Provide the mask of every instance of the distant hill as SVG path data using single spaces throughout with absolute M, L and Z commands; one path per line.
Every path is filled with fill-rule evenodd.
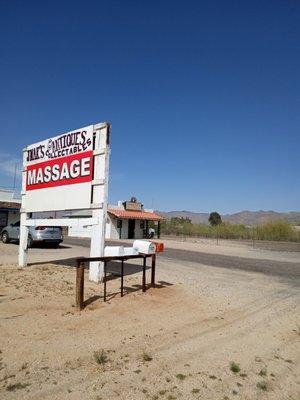
M 254 225 L 256 224 L 273 220 L 284 220 L 293 223 L 300 223 L 300 212 L 291 212 L 283 213 L 272 211 L 265 211 L 262 210 L 258 211 L 242 211 L 237 213 L 231 214 L 222 215 L 222 220 L 234 224 Z M 162 216 L 167 219 L 171 219 L 173 217 L 180 217 L 189 218 L 194 223 L 199 223 L 208 224 L 209 213 L 200 213 L 188 211 L 182 210 L 184 211 L 169 211 L 171 212 L 156 211 L 156 213 Z

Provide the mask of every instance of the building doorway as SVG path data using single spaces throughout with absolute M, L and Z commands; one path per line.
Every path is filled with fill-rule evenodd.
M 6 225 L 7 227 L 8 217 L 8 212 L 6 211 L 0 211 L 0 232 Z
M 128 239 L 134 239 L 135 237 L 135 220 L 133 219 L 129 219 L 128 222 Z

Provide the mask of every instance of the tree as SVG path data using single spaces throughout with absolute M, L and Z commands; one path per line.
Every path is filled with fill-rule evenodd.
M 220 214 L 217 212 L 211 212 L 209 216 L 208 220 L 211 226 L 216 226 L 221 224 L 222 222 L 222 220 Z

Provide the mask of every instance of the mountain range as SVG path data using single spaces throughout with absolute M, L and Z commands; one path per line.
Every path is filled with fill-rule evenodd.
M 249 211 L 245 210 L 237 213 L 221 215 L 222 220 L 229 223 L 236 224 L 253 225 L 273 220 L 284 220 L 293 223 L 300 223 L 300 212 L 276 212 L 271 210 L 267 211 L 259 210 L 261 211 Z M 156 211 L 156 213 L 162 216 L 167 219 L 171 219 L 173 217 L 178 217 L 189 218 L 194 223 L 199 223 L 208 224 L 209 213 L 193 212 L 184 210 L 182 211 L 171 211 L 167 212 L 161 211 Z

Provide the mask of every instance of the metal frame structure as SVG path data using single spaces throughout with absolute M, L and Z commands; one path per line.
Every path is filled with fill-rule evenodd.
M 66 218 L 54 219 L 49 219 L 43 218 L 35 219 L 31 217 L 32 213 L 27 213 L 25 207 L 27 166 L 26 168 L 27 151 L 27 147 L 23 151 L 22 192 L 22 202 L 20 220 L 19 266 L 23 267 L 27 265 L 27 256 L 28 250 L 27 246 L 29 226 L 37 226 L 41 225 L 52 226 L 91 226 L 91 237 L 90 258 L 98 258 L 104 256 L 105 236 L 105 230 L 107 210 L 108 192 L 109 161 L 110 151 L 110 124 L 106 122 L 93 125 L 93 176 L 91 192 L 91 202 L 90 207 L 92 214 L 92 218 L 78 218 L 70 219 Z M 104 266 L 102 261 L 97 259 L 90 262 L 89 279 L 93 281 L 98 282 L 102 280 L 104 275 Z
M 93 261 L 100 261 L 104 263 L 104 276 L 103 280 L 104 288 L 104 302 L 106 302 L 107 296 L 107 264 L 111 261 L 121 261 L 121 269 L 120 274 L 112 273 L 110 275 L 116 275 L 121 277 L 121 282 L 120 293 L 122 298 L 124 294 L 124 262 L 128 260 L 137 259 L 143 259 L 142 289 L 144 293 L 146 290 L 146 262 L 147 258 L 151 258 L 151 287 L 155 287 L 155 280 L 156 258 L 156 254 L 141 254 L 135 255 L 122 256 L 100 257 L 86 258 L 84 257 L 76 259 L 76 298 L 75 300 L 77 309 L 82 310 L 84 307 L 84 275 L 85 263 Z

